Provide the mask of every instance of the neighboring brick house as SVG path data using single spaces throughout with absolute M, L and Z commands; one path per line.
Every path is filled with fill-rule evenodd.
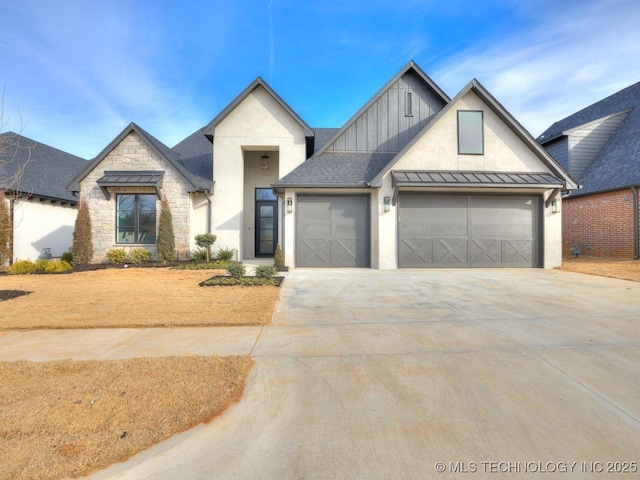
M 538 141 L 581 185 L 580 189 L 572 191 L 563 197 L 563 256 L 574 254 L 619 258 L 639 258 L 639 224 L 638 191 L 640 187 L 640 103 L 640 81 L 555 123 L 538 137 Z

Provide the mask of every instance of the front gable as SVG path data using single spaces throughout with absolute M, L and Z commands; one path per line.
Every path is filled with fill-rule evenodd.
M 261 85 L 258 85 L 247 95 L 215 126 L 214 133 L 216 141 L 222 137 L 239 137 L 276 138 L 289 137 L 304 138 L 307 133 L 303 125 L 295 118 Z
M 416 136 L 376 178 L 372 183 L 377 186 L 390 171 L 442 171 L 550 173 L 562 180 L 563 187 L 568 189 L 577 188 L 576 184 L 555 160 L 538 145 L 535 141 L 487 91 L 474 79 Z M 482 111 L 483 126 L 483 152 L 479 154 L 460 154 L 458 148 L 458 115 L 460 111 Z
M 470 91 L 452 105 L 449 110 L 405 152 L 393 168 L 401 170 L 440 170 L 506 172 L 535 172 L 548 171 L 548 169 L 540 160 L 496 115 L 477 95 Z M 457 117 L 458 111 L 479 111 L 483 112 L 484 153 L 479 155 L 458 154 L 458 134 Z

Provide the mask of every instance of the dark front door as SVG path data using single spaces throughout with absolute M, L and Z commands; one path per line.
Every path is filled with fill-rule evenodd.
M 256 200 L 256 235 L 255 244 L 256 242 L 255 252 L 256 256 L 273 256 L 277 242 L 277 201 L 271 200 Z

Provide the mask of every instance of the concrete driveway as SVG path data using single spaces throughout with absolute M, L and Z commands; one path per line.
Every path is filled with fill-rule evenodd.
M 536 270 L 327 270 L 301 269 L 290 272 L 272 325 L 247 331 L 241 342 L 236 329 L 229 333 L 230 342 L 237 342 L 237 353 L 250 353 L 257 359 L 242 400 L 209 425 L 202 425 L 162 443 L 124 462 L 94 475 L 95 479 L 173 479 L 480 478 L 528 477 L 524 472 L 563 478 L 615 478 L 605 471 L 628 470 L 621 478 L 639 478 L 640 446 L 640 284 L 567 272 Z M 234 351 L 219 332 L 219 346 L 226 354 Z M 111 351 L 136 355 L 124 342 Z M 173 348 L 187 350 L 179 340 Z

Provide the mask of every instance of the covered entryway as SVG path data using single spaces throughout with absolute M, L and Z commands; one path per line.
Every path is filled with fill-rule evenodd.
M 542 197 L 534 195 L 489 195 L 435 194 L 404 192 L 399 194 L 399 267 L 539 267 L 541 262 L 540 246 L 541 230 L 538 219 Z
M 297 200 L 296 243 L 296 265 L 300 267 L 368 267 L 370 263 L 370 252 L 369 195 L 359 195 L 328 196 L 318 195 L 299 195 Z

